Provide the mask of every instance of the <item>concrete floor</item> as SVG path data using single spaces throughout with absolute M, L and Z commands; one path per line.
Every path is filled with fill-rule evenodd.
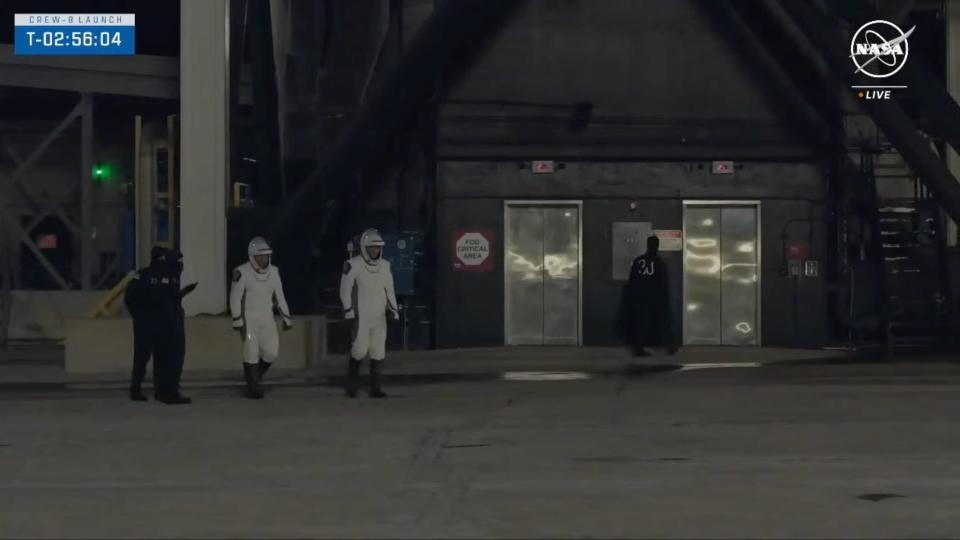
M 600 537 L 934 538 L 960 535 L 960 369 L 954 364 L 920 365 L 804 366 L 684 371 L 629 378 L 615 377 L 578 381 L 524 382 L 502 381 L 393 386 L 391 400 L 346 400 L 329 387 L 277 387 L 260 403 L 237 398 L 234 389 L 195 389 L 196 404 L 182 407 L 128 403 L 118 391 L 6 392 L 0 396 L 0 537 L 178 537 L 185 538 L 430 537 L 573 538 Z

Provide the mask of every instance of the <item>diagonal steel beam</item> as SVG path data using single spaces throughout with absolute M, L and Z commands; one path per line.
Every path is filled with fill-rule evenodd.
M 49 198 L 44 198 L 42 203 L 38 206 L 32 219 L 24 229 L 28 233 L 34 229 L 42 220 L 49 216 L 54 215 L 60 218 L 61 220 L 74 236 L 80 236 L 80 230 L 70 217 L 66 215 L 59 203 Z M 76 187 L 68 193 L 67 198 L 72 198 Z
M 927 131 L 946 140 L 953 148 L 960 152 L 960 106 L 949 93 L 943 82 L 939 79 L 926 59 L 918 55 L 910 55 L 908 60 L 897 77 L 907 84 L 911 92 L 921 98 L 912 101 L 922 114 Z M 842 17 L 855 28 L 866 22 L 881 18 L 880 14 L 863 0 L 835 0 L 827 3 L 833 13 Z
M 78 234 L 79 230 L 60 205 L 48 199 L 42 204 L 38 204 L 21 182 L 21 178 L 46 152 L 52 144 L 72 123 L 76 118 L 84 113 L 89 105 L 89 99 L 86 95 L 81 97 L 78 103 L 44 139 L 33 150 L 26 159 L 22 159 L 12 148 L 7 147 L 7 152 L 17 165 L 12 175 L 2 177 L 8 185 L 0 185 L 0 200 L 5 199 L 11 185 L 20 192 L 22 198 L 31 205 L 36 213 L 30 227 L 24 230 L 8 212 L 4 211 L 2 216 L 24 245 L 34 253 L 40 263 L 61 288 L 70 289 L 69 285 L 29 236 L 28 232 L 46 215 L 56 214 L 74 235 Z M 84 235 L 80 235 L 82 241 Z
M 898 24 L 904 23 L 912 10 L 916 7 L 916 0 L 900 0 L 897 6 L 889 8 L 888 18 Z
M 30 154 L 26 159 L 20 160 L 18 155 L 11 148 L 7 147 L 7 152 L 17 163 L 16 168 L 12 174 L 3 178 L 19 191 L 22 197 L 35 208 L 39 206 L 19 180 L 24 174 L 43 156 L 50 146 L 70 125 L 82 112 L 85 100 L 81 99 L 71 112 L 49 133 L 45 137 Z M 8 186 L 0 185 L 0 201 L 5 197 Z M 67 223 L 73 223 L 64 215 L 59 216 Z
M 378 93 L 368 101 L 335 147 L 320 159 L 318 166 L 286 201 L 271 229 L 270 236 L 276 239 L 295 222 L 302 227 L 315 229 L 317 217 L 321 218 L 320 230 L 324 231 L 335 218 L 339 202 L 362 190 L 360 170 L 383 157 L 387 145 L 420 108 L 428 104 L 441 74 L 455 56 L 468 47 L 475 46 L 510 10 L 523 4 L 523 0 L 447 0 L 437 3 L 434 12 L 424 24 L 403 58 L 387 78 Z M 326 210 L 304 209 L 321 184 L 324 189 Z
M 66 281 L 24 230 L 16 222 L 15 217 L 6 212 L 0 214 L 0 221 L 5 220 L 23 244 L 27 246 L 34 254 L 42 265 L 61 288 L 66 290 L 72 288 Z
M 43 202 L 38 203 L 19 181 L 12 183 L 19 192 L 22 199 L 28 203 L 33 209 L 35 216 L 25 229 L 28 233 L 44 218 L 50 215 L 57 215 L 61 220 L 76 237 L 80 234 L 80 230 L 69 215 L 63 210 L 62 206 L 49 198 L 43 189 L 40 198 Z M 3 143 L 4 148 L 16 167 L 20 167 L 23 160 L 12 146 L 7 143 Z M 66 196 L 68 200 L 73 198 L 78 186 L 74 186 Z M 6 175 L 0 175 L 0 180 L 10 181 Z
M 20 176 L 32 167 L 37 160 L 44 155 L 51 145 L 71 124 L 74 120 L 82 114 L 85 103 L 82 98 L 71 111 L 37 146 L 26 159 L 22 161 L 11 177 L 14 182 L 18 181 Z
M 826 103 L 824 92 L 817 96 L 818 100 L 809 94 L 808 82 L 799 77 L 797 72 L 798 66 L 794 63 L 785 62 L 775 49 L 761 37 L 763 29 L 758 27 L 764 22 L 754 20 L 759 13 L 754 3 L 736 2 L 718 2 L 714 0 L 702 0 L 700 3 L 723 30 L 722 34 L 730 39 L 735 48 L 754 63 L 760 67 L 769 80 L 765 82 L 776 87 L 777 92 L 785 96 L 790 106 L 788 112 L 797 122 L 811 144 L 822 145 L 829 141 L 832 135 L 830 125 L 839 114 L 835 103 Z
M 859 100 L 859 102 L 924 183 L 936 197 L 948 215 L 955 220 L 960 220 L 960 185 L 943 162 L 933 151 L 929 143 L 920 133 L 912 121 L 895 100 Z M 845 50 L 845 39 L 834 21 L 805 2 L 793 0 L 763 0 L 767 5 L 775 4 L 785 11 L 822 54 L 830 67 L 834 77 L 851 85 L 857 82 Z

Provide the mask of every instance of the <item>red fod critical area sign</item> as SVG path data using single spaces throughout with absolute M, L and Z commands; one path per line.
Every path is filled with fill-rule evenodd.
M 453 264 L 454 270 L 459 271 L 488 272 L 494 270 L 493 241 L 493 231 L 486 229 L 480 230 L 456 230 L 453 235 L 454 245 L 454 257 Z

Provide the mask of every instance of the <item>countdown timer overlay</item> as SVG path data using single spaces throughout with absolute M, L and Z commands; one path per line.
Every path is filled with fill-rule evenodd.
M 135 14 L 60 14 L 42 13 L 40 14 L 15 14 L 15 55 L 135 55 Z

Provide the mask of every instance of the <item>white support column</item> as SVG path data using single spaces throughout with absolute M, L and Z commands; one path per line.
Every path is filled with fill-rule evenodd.
M 960 0 L 948 0 L 946 5 L 947 25 L 947 49 L 946 53 L 947 69 L 947 89 L 954 99 L 960 102 Z M 946 147 L 948 167 L 954 177 L 960 179 L 960 157 L 949 143 Z M 948 232 L 947 237 L 948 245 L 957 245 L 958 232 L 956 223 L 948 219 Z
M 226 215 L 229 179 L 229 0 L 181 0 L 180 105 L 180 248 L 184 256 L 183 283 L 199 282 L 198 288 L 184 299 L 184 309 L 188 315 L 221 313 L 227 307 Z

